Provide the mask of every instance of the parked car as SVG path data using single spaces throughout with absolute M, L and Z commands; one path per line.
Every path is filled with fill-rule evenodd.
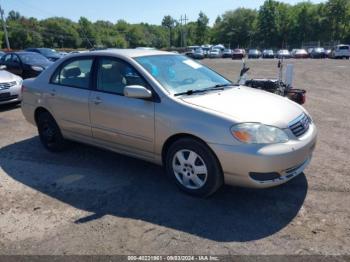
M 281 49 L 283 50 L 279 50 L 277 53 L 277 58 L 282 59 L 282 58 L 286 59 L 291 58 L 291 55 L 289 51 L 285 49 Z
M 199 46 L 189 46 L 186 48 L 185 55 L 192 58 L 194 53 L 194 49 L 195 50 L 199 48 L 201 47 Z
M 233 53 L 231 49 L 224 49 L 224 51 L 222 53 L 222 57 L 225 58 L 232 58 L 232 55 Z
M 62 57 L 56 50 L 48 48 L 28 48 L 24 50 L 28 52 L 33 52 L 38 53 L 42 55 L 48 59 L 49 60 L 54 62 Z
M 263 49 L 262 57 L 265 58 L 275 58 L 275 55 L 273 50 L 269 49 L 265 49 L 264 51 Z
M 90 51 L 88 50 L 74 50 L 68 53 L 71 54 L 75 54 L 82 53 L 86 53 Z
M 280 185 L 298 176 L 309 165 L 315 145 L 317 133 L 315 125 L 307 111 L 295 103 L 280 96 L 263 91 L 236 85 L 205 66 L 184 56 L 162 51 L 116 49 L 74 55 L 63 58 L 34 79 L 26 79 L 23 84 L 23 94 L 22 111 L 27 120 L 38 127 L 40 140 L 46 149 L 57 152 L 64 150 L 69 140 L 78 141 L 149 161 L 164 166 L 169 177 L 184 191 L 197 196 L 207 196 L 215 192 L 223 183 L 258 188 L 263 188 Z
M 313 58 L 326 58 L 327 56 L 324 48 L 320 47 L 316 47 L 318 48 L 314 48 L 310 54 L 310 57 Z
M 207 45 L 202 45 L 201 47 L 203 50 L 205 58 L 206 57 L 208 57 L 210 50 L 212 47 L 212 45 L 206 44 Z
M 4 70 L 5 66 L 1 65 L 3 66 L 0 66 L 0 105 L 14 103 L 20 103 L 21 101 L 21 96 L 22 78 L 9 72 Z
M 329 58 L 331 57 L 332 50 L 330 49 L 326 49 L 325 52 L 326 57 Z
M 248 57 L 249 59 L 256 58 L 254 59 L 259 58 L 261 57 L 261 52 L 259 50 L 255 49 L 250 49 L 248 52 Z
M 5 52 L 1 51 L 0 52 L 0 59 L 3 55 L 7 54 Z
M 225 50 L 225 46 L 221 44 L 219 44 L 212 46 L 211 50 L 212 49 L 218 49 L 222 52 L 221 53 Z
M 350 59 L 350 45 L 345 45 L 341 44 L 343 45 L 338 45 L 333 49 L 331 53 L 331 57 L 335 59 L 342 58 Z
M 220 58 L 222 57 L 222 53 L 220 49 L 211 49 L 208 56 L 210 58 Z
M 62 57 L 68 55 L 68 52 L 60 51 L 62 52 L 58 52 L 58 54 Z
M 234 49 L 232 55 L 232 59 L 242 59 L 244 58 L 246 54 L 244 49 Z
M 313 48 L 309 48 L 308 47 L 307 52 L 309 55 L 309 57 L 312 52 L 314 48 L 312 47 Z
M 0 61 L 0 65 L 6 66 L 6 70 L 23 78 L 24 79 L 38 76 L 38 75 L 53 63 L 40 54 L 32 52 L 26 52 L 20 51 L 22 52 L 14 52 L 8 53 L 2 57 L 1 57 Z
M 309 55 L 305 49 L 294 49 L 291 54 L 292 57 L 296 59 L 304 58 L 308 58 L 309 56 Z
M 205 57 L 204 52 L 202 48 L 198 48 L 196 49 L 195 49 L 193 53 L 192 58 L 197 59 L 204 59 Z

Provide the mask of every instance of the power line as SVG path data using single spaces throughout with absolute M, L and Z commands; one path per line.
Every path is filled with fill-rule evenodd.
M 38 14 L 43 15 L 44 12 L 48 17 L 50 16 L 57 17 L 57 14 L 55 14 L 46 10 L 44 10 L 33 5 L 29 4 L 24 0 L 20 0 L 21 3 L 25 5 L 29 8 L 36 12 Z

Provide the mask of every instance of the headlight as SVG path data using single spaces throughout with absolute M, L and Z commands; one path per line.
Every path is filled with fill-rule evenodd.
M 22 85 L 23 81 L 21 78 L 19 78 L 16 80 L 16 84 L 20 86 Z
M 44 68 L 40 66 L 31 66 L 31 68 L 35 71 L 40 71 L 40 72 L 44 70 Z
M 284 131 L 279 128 L 271 126 L 261 124 L 257 123 L 244 123 L 233 126 L 231 129 L 231 132 L 234 137 L 241 142 L 249 144 L 267 144 L 284 143 L 288 141 L 289 139 L 287 135 Z

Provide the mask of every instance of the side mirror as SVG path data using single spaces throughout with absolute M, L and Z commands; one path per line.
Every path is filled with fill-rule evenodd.
M 0 70 L 5 70 L 7 68 L 6 65 L 0 65 Z
M 145 99 L 153 97 L 151 91 L 142 86 L 138 85 L 129 85 L 131 86 L 126 86 L 124 89 L 124 95 L 127 97 L 134 98 L 138 98 Z

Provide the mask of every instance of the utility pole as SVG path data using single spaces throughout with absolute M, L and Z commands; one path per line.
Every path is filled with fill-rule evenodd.
M 6 22 L 4 18 L 4 11 L 1 6 L 0 4 L 0 12 L 3 28 L 5 35 L 6 45 L 8 50 L 10 50 L 10 45 L 8 37 L 7 27 Z
M 182 14 L 180 19 L 181 29 L 181 47 L 186 46 L 186 27 L 188 19 L 187 15 L 185 14 L 183 17 Z M 184 25 L 185 27 L 185 28 L 183 27 Z

